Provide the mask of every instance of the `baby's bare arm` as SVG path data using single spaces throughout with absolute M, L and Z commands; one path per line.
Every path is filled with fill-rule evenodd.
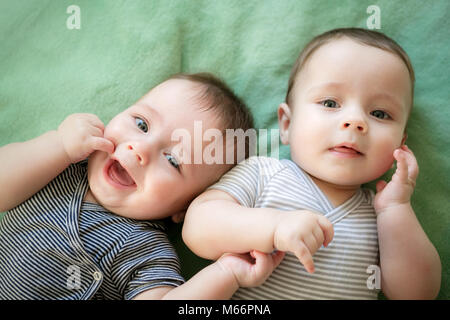
M 314 272 L 314 267 L 312 256 L 322 245 L 326 246 L 331 242 L 334 233 L 332 224 L 322 215 L 305 210 L 285 211 L 268 208 L 248 208 L 240 205 L 229 195 L 223 191 L 211 190 L 206 192 L 193 201 L 187 212 L 183 228 L 183 239 L 189 248 L 201 257 L 209 259 L 215 259 L 225 252 L 244 253 L 253 250 L 269 253 L 276 249 L 284 252 L 289 251 L 296 255 L 308 272 Z
M 103 124 L 94 114 L 72 114 L 62 122 L 57 131 L 50 131 L 34 139 L 19 143 L 13 143 L 0 148 L 0 162 L 1 166 L 0 177 L 0 211 L 6 211 L 26 200 L 46 185 L 72 163 L 75 163 L 85 158 L 95 150 L 101 150 L 107 152 L 112 152 L 114 148 L 113 143 L 103 137 Z
M 63 148 L 56 131 L 50 131 L 34 139 L 25 142 L 9 144 L 0 148 L 0 162 L 1 166 L 0 177 L 0 211 L 6 211 L 16 206 L 30 197 L 48 183 L 68 166 L 70 162 Z
M 240 287 L 253 287 L 262 284 L 279 264 L 285 255 L 279 252 L 275 254 L 266 254 L 254 251 L 251 254 L 254 260 L 250 259 L 250 254 L 244 255 L 226 254 L 221 257 L 215 262 L 203 269 L 182 285 L 176 288 L 168 287 L 162 287 L 148 290 L 136 296 L 134 300 L 167 299 L 187 299 L 191 300 L 220 299 L 229 299 L 236 290 Z
M 390 208 L 379 214 L 377 219 L 380 251 L 381 277 L 381 284 L 383 292 L 389 299 L 434 299 L 439 292 L 441 279 L 441 265 L 439 255 L 422 228 L 416 217 L 411 205 L 409 203 Z
M 397 170 L 389 183 L 380 180 L 377 185 L 377 194 L 375 200 L 375 208 L 377 212 L 377 219 L 380 253 L 381 274 L 382 290 L 387 297 L 393 299 L 432 299 L 436 297 L 439 291 L 441 279 L 441 264 L 439 256 L 435 248 L 428 238 L 421 226 L 410 204 L 410 200 L 418 173 L 418 165 L 413 153 L 407 146 L 403 146 L 394 152 L 394 156 L 397 161 Z
M 235 199 L 225 192 L 217 190 L 208 190 L 193 201 L 187 210 L 182 233 L 184 241 L 191 250 L 198 255 L 206 259 L 215 260 L 223 254 L 227 252 L 240 253 L 248 252 L 252 250 L 256 250 L 268 253 L 274 251 L 273 238 L 274 229 L 275 224 L 274 220 L 278 218 L 277 210 L 262 208 L 247 208 L 240 205 Z
M 195 300 L 218 299 L 229 299 L 232 295 L 239 287 L 233 275 L 225 272 L 224 271 L 217 262 L 208 266 L 195 275 L 188 281 L 182 285 L 175 288 L 166 286 L 148 290 L 143 292 L 135 297 L 134 300 L 157 300 L 162 299 L 175 300 L 182 299 Z

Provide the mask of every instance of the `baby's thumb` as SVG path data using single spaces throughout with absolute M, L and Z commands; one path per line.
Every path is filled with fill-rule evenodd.
M 250 254 L 255 260 L 254 265 L 255 273 L 259 275 L 260 278 L 263 282 L 267 278 L 280 263 L 284 256 L 284 252 L 278 251 L 274 253 L 268 253 L 268 254 L 255 250 L 251 250 Z
M 93 149 L 96 150 L 103 151 L 109 154 L 115 153 L 114 152 L 115 147 L 113 143 L 113 142 L 105 138 L 101 137 L 94 137 L 93 140 Z

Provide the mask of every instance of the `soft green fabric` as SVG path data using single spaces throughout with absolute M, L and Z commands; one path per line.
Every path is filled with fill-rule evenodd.
M 419 220 L 440 254 L 443 267 L 440 299 L 450 299 L 450 278 L 448 264 L 450 255 L 449 232 L 450 159 L 449 128 L 449 76 L 450 2 L 446 0 L 427 2 L 422 1 L 379 1 L 217 0 L 149 0 L 141 1 L 57 0 L 0 0 L 0 145 L 29 139 L 56 127 L 69 113 L 82 112 L 96 113 L 106 124 L 117 113 L 132 104 L 152 87 L 171 74 L 182 71 L 187 72 L 209 71 L 221 76 L 247 102 L 254 114 L 258 128 L 277 128 L 276 107 L 283 100 L 291 67 L 301 47 L 313 36 L 336 27 L 367 27 L 367 19 L 372 15 L 365 12 L 370 5 L 377 5 L 381 11 L 381 31 L 398 41 L 409 54 L 414 64 L 417 79 L 414 108 L 410 117 L 408 145 L 415 153 L 420 166 L 420 173 L 412 202 Z M 184 275 L 188 277 L 207 262 L 196 257 L 185 248 L 177 232 L 181 229 L 175 226 L 171 233 L 181 257 Z M 81 8 L 81 29 L 68 30 L 66 20 L 71 16 L 65 11 L 73 3 Z M 289 157 L 289 149 L 283 145 L 279 156 Z

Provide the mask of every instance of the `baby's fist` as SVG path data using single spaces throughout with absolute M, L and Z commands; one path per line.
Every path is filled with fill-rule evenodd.
M 112 153 L 114 150 L 114 144 L 103 136 L 104 130 L 104 126 L 100 119 L 95 114 L 82 113 L 84 114 L 73 114 L 68 116 L 59 126 L 57 132 L 61 140 L 64 150 L 68 157 L 71 163 L 75 163 L 87 158 L 90 154 L 96 150 Z
M 274 235 L 274 247 L 279 250 L 292 252 L 300 261 L 309 273 L 314 273 L 313 255 L 322 245 L 326 247 L 332 240 L 334 236 L 334 231 L 332 223 L 324 216 L 307 210 L 297 210 L 280 213 L 280 218 L 275 228 Z
M 267 254 L 254 250 L 246 254 L 225 254 L 221 256 L 217 262 L 222 268 L 224 270 L 232 275 L 239 287 L 253 287 L 261 285 L 271 274 L 273 271 L 280 263 L 284 257 L 284 252 L 278 251 L 271 254 Z

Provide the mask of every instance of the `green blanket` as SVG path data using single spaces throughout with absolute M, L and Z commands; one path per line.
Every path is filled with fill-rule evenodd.
M 449 77 L 450 1 L 444 0 L 431 2 L 417 1 L 381 1 L 215 0 L 148 0 L 142 1 L 58 0 L 1 0 L 0 6 L 0 145 L 32 138 L 58 126 L 68 114 L 78 112 L 95 113 L 106 123 L 117 113 L 132 104 L 152 87 L 173 73 L 208 71 L 219 75 L 247 102 L 255 116 L 257 128 L 277 128 L 276 108 L 284 97 L 290 69 L 300 49 L 312 36 L 336 27 L 377 27 L 400 43 L 411 57 L 417 76 L 415 103 L 410 120 L 408 144 L 418 158 L 420 172 L 412 202 L 418 218 L 427 234 L 439 252 L 443 266 L 442 283 L 439 299 L 450 299 L 450 277 L 448 265 L 450 254 L 449 233 L 450 158 L 449 129 Z M 180 226 L 172 227 L 170 234 L 181 257 L 184 275 L 188 278 L 208 262 L 194 256 L 183 244 L 179 236 Z M 69 7 L 75 3 L 80 9 L 79 21 Z M 288 147 L 280 146 L 280 157 L 289 157 Z

